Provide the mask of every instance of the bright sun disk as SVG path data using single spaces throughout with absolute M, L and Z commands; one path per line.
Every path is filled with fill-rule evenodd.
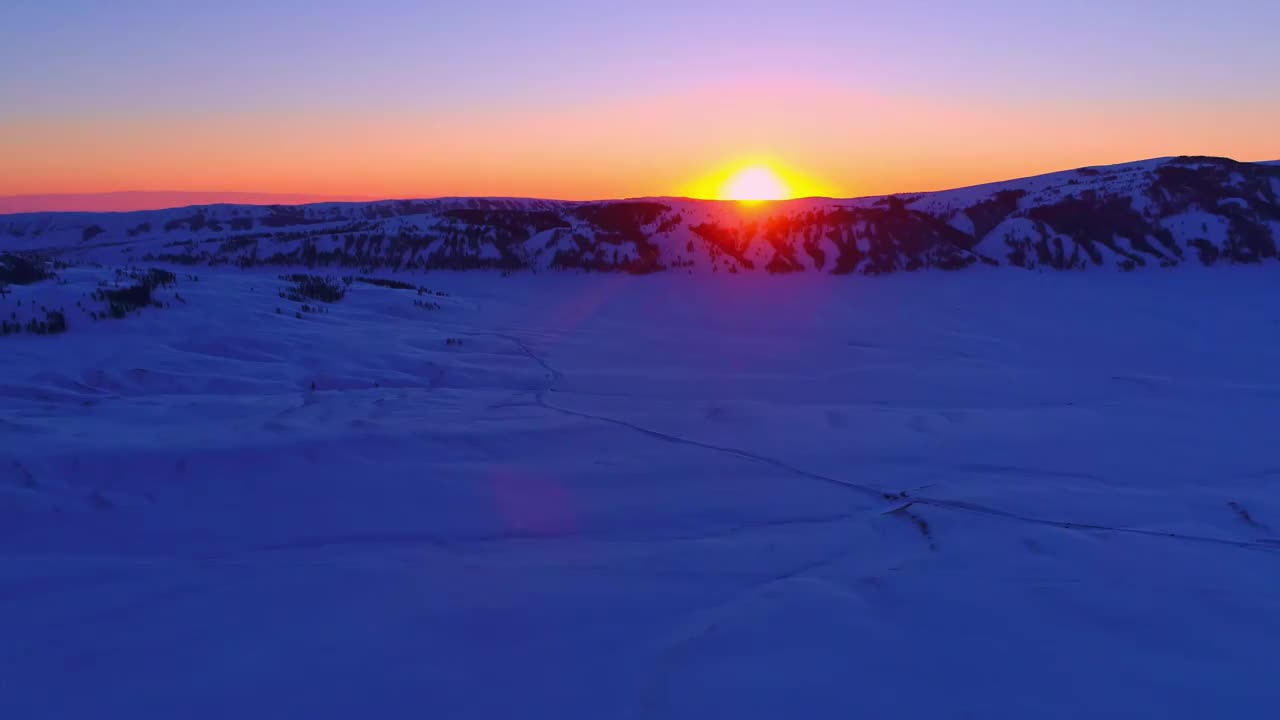
M 765 167 L 747 167 L 733 174 L 720 189 L 719 195 L 720 199 L 748 202 L 753 202 L 785 199 L 791 197 L 791 192 L 784 181 L 773 171 Z

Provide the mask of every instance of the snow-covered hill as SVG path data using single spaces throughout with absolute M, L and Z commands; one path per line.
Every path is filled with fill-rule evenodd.
M 510 270 L 581 269 L 646 273 L 666 270 L 858 273 L 877 274 L 926 268 L 958 269 L 978 265 L 1065 269 L 1098 267 L 1128 269 L 1182 264 L 1251 263 L 1275 259 L 1280 238 L 1280 166 L 1203 157 L 1182 157 L 1076 170 L 943 192 L 846 200 L 806 199 L 752 206 L 675 198 L 586 202 L 472 198 L 278 206 L 215 205 L 128 213 L 37 213 L 0 216 L 0 250 L 42 250 L 71 258 L 198 265 L 267 265 L 402 270 L 492 268 Z

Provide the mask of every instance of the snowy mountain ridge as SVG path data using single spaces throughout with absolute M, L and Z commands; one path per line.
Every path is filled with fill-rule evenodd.
M 1079 169 L 940 192 L 848 199 L 807 198 L 757 205 L 677 198 L 577 202 L 507 198 L 456 198 L 259 206 L 226 204 L 121 213 L 31 213 L 0 216 L 0 250 L 39 251 L 68 258 L 195 265 L 264 265 L 403 270 L 458 269 L 545 270 L 568 269 L 646 273 L 677 269 L 719 272 L 769 271 L 877 274 L 933 268 L 953 270 L 978 265 L 1060 269 L 1166 267 L 1180 264 L 1253 263 L 1275 259 L 1280 241 L 1280 166 L 1272 163 L 1243 163 L 1223 158 L 1179 157 Z

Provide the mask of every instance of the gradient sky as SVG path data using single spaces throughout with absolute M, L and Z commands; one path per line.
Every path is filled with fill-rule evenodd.
M 1280 3 L 1257 0 L 1050 0 L 731 2 L 516 0 L 338 2 L 333 0 L 183 3 L 154 0 L 5 0 L 0 11 L 0 195 L 134 190 L 229 191 L 373 196 L 508 195 L 574 199 L 704 193 L 709 178 L 754 159 L 785 169 L 811 192 L 842 196 L 935 189 L 1073 167 L 1174 154 L 1215 154 L 1248 160 L 1280 158 Z

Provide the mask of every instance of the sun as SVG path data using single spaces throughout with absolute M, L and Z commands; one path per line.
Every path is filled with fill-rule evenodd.
M 792 192 L 784 180 L 768 167 L 760 166 L 753 166 L 744 168 L 732 174 L 719 189 L 718 195 L 719 199 L 746 202 L 756 202 L 786 199 L 792 197 Z
M 770 201 L 787 200 L 802 197 L 826 197 L 830 192 L 828 187 L 811 176 L 793 171 L 788 164 L 776 158 L 756 155 L 752 156 L 740 156 L 734 161 L 721 165 L 719 170 L 706 174 L 685 186 L 683 192 L 687 197 L 733 201 L 745 206 L 761 205 Z

